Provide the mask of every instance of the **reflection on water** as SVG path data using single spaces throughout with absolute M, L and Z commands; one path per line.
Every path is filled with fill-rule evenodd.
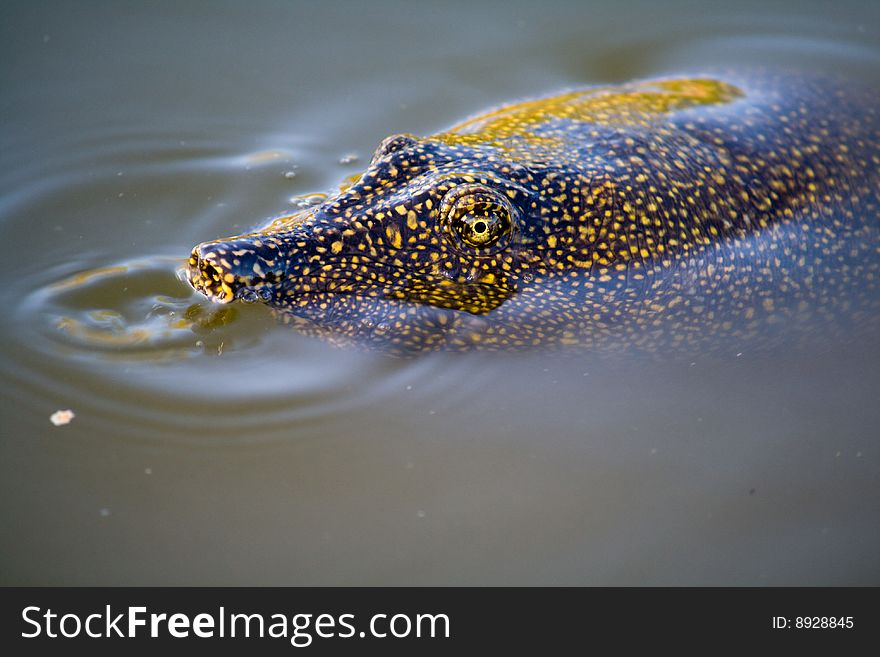
M 1 24 L 0 259 L 3 263 L 0 425 L 0 582 L 55 584 L 386 584 L 390 583 L 721 584 L 877 584 L 880 537 L 876 485 L 880 471 L 874 438 L 879 421 L 876 335 L 715 359 L 608 360 L 584 354 L 436 354 L 405 360 L 333 347 L 284 329 L 259 305 L 213 306 L 178 278 L 190 246 L 205 239 L 251 230 L 272 217 L 298 209 L 363 166 L 343 156 L 369 153 L 384 136 L 398 132 L 429 134 L 505 101 L 597 82 L 744 64 L 776 64 L 835 71 L 872 84 L 880 83 L 879 8 L 861 3 L 810 4 L 750 3 L 709 13 L 701 3 L 540 3 L 345 6 L 217 3 L 209 15 L 188 3 L 156 7 L 4 4 Z M 68 407 L 76 414 L 68 425 L 55 427 L 49 416 Z
M 151 259 L 101 267 L 77 273 L 33 291 L 21 305 L 21 321 L 43 331 L 30 334 L 32 338 L 43 337 L 45 345 L 31 344 L 31 348 L 54 352 L 58 356 L 88 359 L 143 360 L 184 359 L 207 353 L 222 354 L 224 346 L 243 348 L 256 343 L 256 336 L 249 335 L 243 323 L 236 336 L 231 330 L 222 331 L 239 317 L 238 307 L 218 307 L 195 296 L 180 284 L 184 277 L 182 264 L 174 258 L 157 256 Z

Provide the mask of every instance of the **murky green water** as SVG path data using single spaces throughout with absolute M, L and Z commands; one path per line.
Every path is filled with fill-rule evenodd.
M 874 3 L 453 3 L 56 3 L 4 2 L 0 9 L 0 260 L 3 274 L 0 421 L 0 583 L 11 584 L 879 584 L 880 574 L 879 340 L 869 336 L 827 345 L 813 352 L 746 353 L 727 361 L 604 362 L 582 354 L 436 354 L 408 361 L 327 346 L 278 326 L 263 307 L 214 307 L 180 281 L 179 271 L 193 244 L 256 227 L 309 193 L 326 191 L 364 166 L 377 142 L 392 132 L 428 134 L 501 102 L 594 83 L 717 67 L 769 64 L 832 72 L 880 84 L 880 8 Z M 54 427 L 48 416 L 68 407 L 77 415 L 69 425 Z

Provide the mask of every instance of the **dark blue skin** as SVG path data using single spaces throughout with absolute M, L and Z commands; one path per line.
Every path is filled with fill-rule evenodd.
M 382 143 L 365 174 L 317 207 L 279 220 L 257 233 L 198 245 L 190 260 L 190 281 L 198 289 L 222 303 L 238 298 L 265 301 L 300 330 L 338 342 L 368 343 L 395 351 L 576 345 L 593 350 L 737 349 L 784 333 L 782 326 L 817 329 L 872 325 L 878 315 L 880 144 L 875 94 L 829 81 L 777 75 L 770 77 L 672 79 L 585 90 L 499 109 L 430 138 L 395 136 Z

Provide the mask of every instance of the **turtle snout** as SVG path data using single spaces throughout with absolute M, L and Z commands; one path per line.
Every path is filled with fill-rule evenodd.
M 231 272 L 224 269 L 223 258 L 215 252 L 207 250 L 202 245 L 194 248 L 189 259 L 187 271 L 188 280 L 195 289 L 214 301 L 225 303 L 231 302 L 235 297 L 236 276 Z
M 274 288 L 280 277 L 278 250 L 275 245 L 255 238 L 242 238 L 226 241 L 207 242 L 194 247 L 188 262 L 187 276 L 191 285 L 210 299 L 220 303 L 229 303 L 237 298 L 247 301 L 270 300 L 274 294 Z

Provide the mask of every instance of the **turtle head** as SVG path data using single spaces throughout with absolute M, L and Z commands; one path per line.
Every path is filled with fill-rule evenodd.
M 234 300 L 263 301 L 301 328 L 304 320 L 323 335 L 410 345 L 416 349 L 459 346 L 458 341 L 482 339 L 476 334 L 492 324 L 499 334 L 510 331 L 511 300 L 529 288 L 536 289 L 541 276 L 548 275 L 547 258 L 563 245 L 550 231 L 568 231 L 568 225 L 546 220 L 550 213 L 561 216 L 560 200 L 544 200 L 531 171 L 503 161 L 482 145 L 397 135 L 383 141 L 365 172 L 326 201 L 294 216 L 279 218 L 263 230 L 247 235 L 204 243 L 194 249 L 188 265 L 190 284 L 210 298 L 225 304 Z M 505 341 L 526 339 L 507 336 Z

